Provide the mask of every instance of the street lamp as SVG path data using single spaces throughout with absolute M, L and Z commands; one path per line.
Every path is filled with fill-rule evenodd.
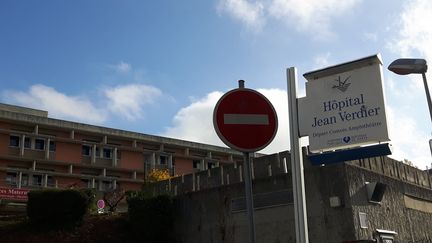
M 432 122 L 432 104 L 428 86 L 426 77 L 425 73 L 427 72 L 427 63 L 425 59 L 415 59 L 401 58 L 403 59 L 398 59 L 392 62 L 388 67 L 389 70 L 397 74 L 401 75 L 405 75 L 415 73 L 421 73 L 422 75 L 423 80 L 429 109 L 430 116 Z M 429 142 L 430 149 L 432 155 L 432 139 L 430 139 Z
M 401 58 L 403 59 L 398 59 L 392 62 L 388 67 L 389 70 L 395 73 L 400 75 L 415 74 L 422 74 L 428 104 L 430 116 L 432 122 L 432 104 L 428 86 L 426 77 L 425 73 L 427 72 L 427 63 L 425 59 L 417 59 Z

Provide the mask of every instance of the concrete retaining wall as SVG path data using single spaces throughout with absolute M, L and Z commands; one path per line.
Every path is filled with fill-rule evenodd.
M 378 157 L 322 167 L 318 166 L 312 167 L 305 159 L 305 176 L 309 234 L 310 242 L 339 242 L 375 238 L 377 229 L 391 230 L 398 233 L 396 237 L 398 242 L 406 242 L 432 239 L 432 231 L 429 227 L 432 223 L 432 214 L 427 212 L 432 206 L 431 176 L 425 172 L 385 157 Z M 146 190 L 155 194 L 166 193 L 176 195 L 176 211 L 175 234 L 183 242 L 248 242 L 248 226 L 244 203 L 243 169 L 241 163 L 175 178 L 148 186 Z M 253 185 L 257 242 L 270 243 L 295 242 L 290 165 L 286 152 L 265 157 L 255 158 L 253 162 Z M 387 186 L 382 202 L 378 204 L 368 202 L 365 182 L 381 182 Z M 361 227 L 359 213 L 365 216 L 366 227 Z M 341 205 L 331 205 L 330 200 L 337 200 Z
M 207 171 L 203 171 L 174 178 L 167 181 L 150 185 L 144 189 L 156 194 L 167 193 L 174 195 L 182 194 L 186 192 L 197 191 L 217 187 L 224 185 L 234 184 L 243 182 L 243 167 L 241 163 L 235 163 L 214 168 Z M 417 185 L 425 188 L 432 189 L 432 175 L 413 167 L 387 157 L 376 157 L 371 158 L 345 162 L 346 163 L 355 166 L 411 184 Z M 281 153 L 265 156 L 258 158 L 254 158 L 252 164 L 252 179 L 260 178 L 282 174 L 292 171 L 291 170 L 290 160 L 288 152 L 281 152 Z M 305 168 L 311 167 L 305 159 Z

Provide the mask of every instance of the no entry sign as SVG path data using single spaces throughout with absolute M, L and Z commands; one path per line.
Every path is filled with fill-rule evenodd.
M 278 125 L 276 111 L 268 99 L 260 93 L 254 90 L 245 88 L 239 88 L 230 91 L 222 96 L 216 105 L 213 115 L 213 121 L 216 132 L 221 140 L 228 146 L 234 149 L 244 152 L 256 152 L 266 147 L 273 139 L 276 134 Z

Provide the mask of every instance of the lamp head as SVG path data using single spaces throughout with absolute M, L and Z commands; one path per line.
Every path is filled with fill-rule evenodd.
M 400 75 L 405 75 L 415 73 L 426 73 L 427 69 L 427 64 L 425 59 L 416 59 L 406 58 L 402 58 L 394 61 L 388 66 L 388 69 L 393 72 Z

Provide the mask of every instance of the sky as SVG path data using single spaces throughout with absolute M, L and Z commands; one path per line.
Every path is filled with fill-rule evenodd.
M 246 87 L 258 90 L 268 97 L 275 107 L 279 118 L 279 130 L 273 142 L 261 152 L 270 153 L 289 150 L 288 114 L 286 68 L 296 67 L 299 75 L 299 93 L 305 95 L 304 73 L 379 53 L 382 55 L 385 99 L 388 125 L 393 152 L 392 158 L 399 160 L 407 159 L 420 169 L 430 168 L 432 160 L 428 141 L 431 137 L 431 123 L 421 75 L 397 76 L 386 69 L 394 59 L 404 57 L 432 59 L 432 0 L 384 0 L 380 1 L 354 0 L 193 0 L 186 1 L 86 0 L 67 1 L 63 0 L 27 1 L 1 0 L 0 5 L 0 102 L 49 111 L 49 117 L 138 132 L 224 146 L 213 130 L 212 113 L 217 100 L 226 92 L 237 87 L 239 78 L 246 81 Z

